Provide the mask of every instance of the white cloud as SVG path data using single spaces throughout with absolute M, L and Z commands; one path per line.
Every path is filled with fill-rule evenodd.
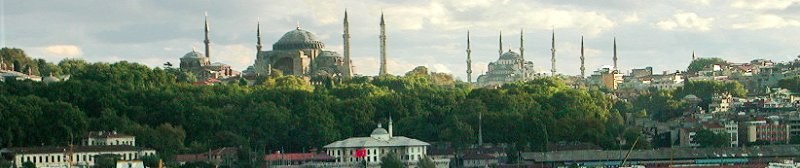
M 681 12 L 674 14 L 671 18 L 657 22 L 655 25 L 659 28 L 663 30 L 674 31 L 707 31 L 711 30 L 712 24 L 715 19 L 710 17 L 704 18 L 699 16 L 695 13 L 689 12 Z
M 753 30 L 762 29 L 781 28 L 795 26 L 800 26 L 800 21 L 795 20 L 785 19 L 779 16 L 766 14 L 767 15 L 760 15 L 756 16 L 750 21 L 746 23 L 737 23 L 732 25 L 732 28 L 737 29 L 746 29 Z
M 711 0 L 685 0 L 687 1 L 694 4 L 705 5 L 706 5 L 706 6 L 711 4 Z
M 315 20 L 323 24 L 327 24 L 338 23 L 339 20 L 340 8 L 336 1 L 320 0 L 305 0 L 305 5 L 310 7 L 310 11 L 313 15 Z
M 252 65 L 255 59 L 255 49 L 249 45 L 243 44 L 231 44 L 227 45 L 219 45 L 213 46 L 211 51 L 212 53 L 211 58 L 211 62 L 220 62 L 231 65 L 235 69 L 246 69 L 246 67 Z
M 61 57 L 80 57 L 82 54 L 80 47 L 73 45 L 50 45 L 52 46 L 47 46 L 43 48 L 42 48 L 45 54 Z
M 626 16 L 623 21 L 626 23 L 635 23 L 640 21 L 640 19 L 638 15 L 638 13 L 633 13 L 633 14 Z
M 787 8 L 793 4 L 794 3 L 800 2 L 800 0 L 737 0 L 732 2 L 730 6 L 734 8 L 746 9 L 755 10 L 782 10 Z

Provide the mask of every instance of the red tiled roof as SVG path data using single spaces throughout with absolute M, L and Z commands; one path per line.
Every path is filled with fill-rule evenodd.
M 334 160 L 334 158 L 324 153 L 317 153 L 319 154 L 311 153 L 277 153 L 273 154 L 265 155 L 264 158 L 265 161 L 321 161 Z

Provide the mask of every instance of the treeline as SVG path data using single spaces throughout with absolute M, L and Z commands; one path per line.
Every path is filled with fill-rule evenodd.
M 460 148 L 477 142 L 478 118 L 482 114 L 484 141 L 488 143 L 508 143 L 523 151 L 542 151 L 545 142 L 576 141 L 593 143 L 605 148 L 618 149 L 616 138 L 623 137 L 632 143 L 639 131 L 625 130 L 619 105 L 625 105 L 612 99 L 607 94 L 595 89 L 575 89 L 554 78 L 547 78 L 508 84 L 498 89 L 474 88 L 454 80 L 449 74 L 427 72 L 422 66 L 402 76 L 357 77 L 341 83 L 312 86 L 298 77 L 277 75 L 261 78 L 257 81 L 233 82 L 225 85 L 199 86 L 180 81 L 179 76 L 187 74 L 174 68 L 160 69 L 123 61 L 115 63 L 88 63 L 84 61 L 66 59 L 56 65 L 64 75 L 71 75 L 70 80 L 48 84 L 30 81 L 8 81 L 0 84 L 0 147 L 46 146 L 65 145 L 78 142 L 87 131 L 112 130 L 137 136 L 137 145 L 154 148 L 168 160 L 177 153 L 202 152 L 212 148 L 234 146 L 262 153 L 276 151 L 299 152 L 321 147 L 336 140 L 357 136 L 367 136 L 379 122 L 386 124 L 390 115 L 394 119 L 395 134 L 419 139 L 430 142 L 442 141 L 451 142 Z M 259 83 L 251 87 L 246 83 Z

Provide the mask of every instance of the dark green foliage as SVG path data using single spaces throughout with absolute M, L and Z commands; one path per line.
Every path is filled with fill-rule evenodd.
M 698 58 L 692 61 L 688 67 L 688 72 L 691 73 L 697 72 L 701 70 L 705 67 L 709 65 L 718 64 L 725 64 L 726 62 L 727 61 L 723 60 L 720 58 L 712 57 L 714 58 Z
M 35 163 L 28 161 L 29 162 L 24 162 L 22 165 L 23 168 L 36 168 L 36 167 Z
M 420 168 L 435 168 L 436 166 L 432 159 L 426 156 L 426 157 L 422 158 L 424 159 L 419 160 L 417 166 Z
M 406 167 L 400 159 L 395 153 L 390 152 L 383 157 L 381 159 L 381 168 L 404 168 Z
M 696 133 L 695 138 L 697 142 L 702 148 L 715 147 L 725 147 L 729 145 L 730 143 L 730 139 L 729 141 L 728 135 L 722 133 L 718 134 L 708 130 L 701 130 Z
M 543 150 L 544 142 L 575 141 L 594 143 L 606 148 L 617 149 L 614 139 L 622 134 L 622 114 L 632 109 L 628 105 L 617 103 L 604 93 L 597 90 L 583 90 L 571 88 L 558 79 L 550 78 L 509 84 L 499 89 L 473 89 L 465 85 L 453 84 L 452 78 L 445 74 L 433 73 L 420 68 L 404 76 L 356 77 L 339 84 L 315 88 L 300 77 L 276 75 L 254 80 L 254 86 L 244 86 L 242 82 L 224 85 L 206 86 L 191 85 L 190 75 L 172 68 L 160 69 L 129 62 L 105 63 L 87 63 L 81 60 L 66 59 L 57 64 L 63 74 L 73 76 L 68 81 L 49 84 L 27 81 L 13 81 L 0 83 L 0 146 L 15 146 L 64 145 L 77 142 L 86 131 L 114 130 L 137 136 L 137 146 L 157 149 L 160 158 L 169 163 L 178 153 L 198 153 L 222 147 L 239 147 L 252 153 L 293 152 L 305 152 L 347 137 L 368 136 L 378 123 L 386 125 L 391 115 L 394 123 L 394 134 L 429 141 L 450 141 L 461 147 L 476 143 L 478 131 L 478 116 L 482 116 L 484 143 L 513 143 L 519 151 Z
M 795 93 L 800 93 L 800 76 L 796 76 L 792 77 L 789 77 L 782 79 L 778 81 L 778 86 L 782 88 L 787 89 Z
M 116 163 L 120 158 L 119 159 L 120 156 L 119 155 L 109 154 L 102 154 L 94 157 L 95 161 L 95 166 L 93 167 L 100 168 L 114 168 L 116 167 Z

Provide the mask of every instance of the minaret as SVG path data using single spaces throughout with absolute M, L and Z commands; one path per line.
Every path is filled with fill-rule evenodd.
M 524 44 L 523 33 L 524 35 L 523 29 L 520 29 L 520 55 L 523 61 L 522 61 L 524 65 L 525 60 L 524 53 Z
M 380 39 L 380 57 L 381 55 L 380 62 L 380 67 L 379 76 L 386 75 L 387 73 L 387 67 L 386 48 L 386 42 L 385 25 L 383 12 L 381 12 L 380 29 L 380 33 L 381 33 L 379 37 Z
M 556 59 L 555 55 L 556 51 L 555 46 L 555 42 L 554 29 L 552 33 L 551 46 L 551 63 L 552 65 L 551 70 L 552 76 L 556 76 Z
M 205 46 L 205 54 L 207 58 L 210 58 L 210 51 L 209 44 L 210 46 L 209 33 L 209 26 L 207 16 L 207 11 L 205 14 L 205 25 L 204 30 L 205 38 L 204 42 Z
M 467 50 L 466 48 L 467 58 L 466 62 L 467 64 L 467 71 L 466 69 L 467 77 L 467 81 L 468 83 L 472 83 L 471 78 L 472 69 L 471 68 L 471 50 L 470 45 L 471 47 L 470 40 L 470 33 L 468 29 L 467 34 Z
M 692 61 L 696 60 L 695 51 L 693 51 L 692 54 Z
M 260 19 L 259 17 L 257 24 L 257 46 L 256 44 L 257 51 L 256 55 L 257 55 L 262 51 L 262 47 L 263 47 L 261 42 L 261 38 L 260 23 Z
M 499 48 L 498 53 L 499 53 L 498 57 L 501 56 L 502 56 L 503 49 L 502 48 L 503 43 L 502 38 L 502 31 L 500 31 L 499 36 Z
M 479 124 L 478 137 L 478 145 L 481 146 L 482 146 L 483 142 L 482 133 L 482 112 L 479 111 L 479 115 L 478 117 L 479 121 L 478 126 Z
M 352 75 L 352 69 L 350 57 L 350 42 L 349 25 L 347 12 L 346 9 L 344 14 L 343 29 L 343 40 L 344 50 L 343 48 L 344 56 L 344 62 L 343 64 L 345 68 L 343 76 L 346 78 L 350 78 Z
M 389 117 L 388 130 L 389 137 L 392 137 L 393 135 L 393 122 L 391 116 Z
M 614 36 L 613 43 L 613 70 L 617 70 L 618 68 L 617 60 L 618 60 L 617 54 L 616 39 Z
M 584 40 L 582 35 L 581 40 L 581 54 L 580 58 L 581 64 L 580 68 L 581 74 L 581 78 L 584 78 L 585 76 L 585 64 L 584 47 Z

